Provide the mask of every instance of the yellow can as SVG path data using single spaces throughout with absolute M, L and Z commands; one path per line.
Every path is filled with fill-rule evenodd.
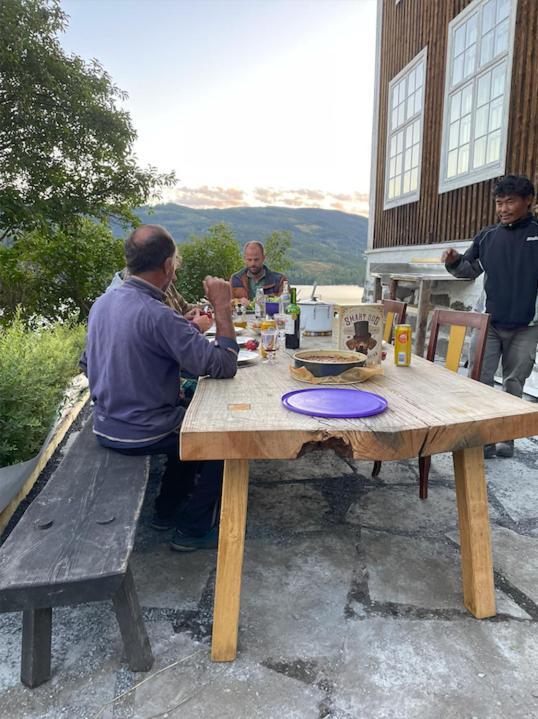
M 411 363 L 411 349 L 412 333 L 411 326 L 407 324 L 396 325 L 394 332 L 394 362 L 396 366 L 409 366 Z

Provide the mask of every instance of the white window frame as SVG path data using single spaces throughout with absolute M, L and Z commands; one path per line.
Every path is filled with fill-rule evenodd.
M 427 45 L 389 82 L 387 105 L 387 128 L 384 183 L 384 210 L 415 202 L 420 199 L 421 174 L 423 143 L 424 110 L 426 93 L 427 59 Z M 399 132 L 409 124 L 408 121 L 394 130 L 392 126 L 392 98 L 394 89 L 402 79 L 408 75 L 421 63 L 423 63 L 423 81 L 422 100 L 419 120 L 420 124 L 420 132 L 418 165 L 417 186 L 415 190 L 389 199 L 388 195 L 389 185 L 390 149 L 391 139 L 395 133 Z M 414 116 L 413 124 L 418 117 Z
M 495 57 L 451 88 L 451 81 L 454 58 L 454 41 L 456 30 L 469 19 L 472 14 L 477 13 L 481 21 L 481 13 L 488 0 L 474 0 L 458 15 L 449 23 L 448 30 L 447 57 L 445 71 L 445 80 L 443 122 L 439 178 L 439 194 L 499 176 L 505 173 L 513 57 L 516 17 L 518 0 L 510 0 L 511 4 L 509 19 L 510 24 L 507 49 L 504 54 Z M 470 148 L 474 148 L 474 130 L 476 118 L 476 89 L 477 79 L 505 60 L 507 64 L 501 126 L 501 139 L 499 159 L 493 162 L 447 179 L 448 161 L 450 97 L 472 82 L 473 86 L 470 137 Z M 481 23 L 477 30 L 477 38 L 476 51 L 479 56 L 481 37 Z M 470 152 L 469 162 L 470 166 L 473 156 Z

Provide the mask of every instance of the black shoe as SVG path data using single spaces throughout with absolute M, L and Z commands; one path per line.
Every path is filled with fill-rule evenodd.
M 498 457 L 509 458 L 513 457 L 514 451 L 514 440 L 509 441 L 501 442 L 497 444 L 497 449 L 496 453 Z
M 496 445 L 494 444 L 488 444 L 484 445 L 483 450 L 484 458 L 487 459 L 493 458 L 496 454 Z
M 207 534 L 197 537 L 186 535 L 177 529 L 170 544 L 170 548 L 175 551 L 182 552 L 192 552 L 201 549 L 215 549 L 218 545 L 218 527 L 214 527 Z
M 165 531 L 173 529 L 176 525 L 176 521 L 175 516 L 161 516 L 155 513 L 150 525 L 152 528 L 158 531 Z

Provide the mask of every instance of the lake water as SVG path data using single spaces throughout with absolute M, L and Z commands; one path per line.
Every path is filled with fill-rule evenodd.
M 318 300 L 346 305 L 360 304 L 362 301 L 363 288 L 356 285 L 317 285 L 315 295 Z M 310 298 L 312 291 L 313 285 L 296 285 L 298 298 L 300 300 L 305 300 Z

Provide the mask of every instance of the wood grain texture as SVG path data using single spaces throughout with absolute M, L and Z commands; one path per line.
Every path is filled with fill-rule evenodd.
M 461 547 L 461 555 L 464 603 L 467 609 L 477 618 L 484 618 L 496 615 L 490 529 L 488 512 L 487 489 L 484 472 L 484 464 L 482 448 L 478 447 L 458 451 L 453 454 Z
M 248 496 L 248 460 L 226 460 L 224 468 L 217 568 L 212 643 L 212 660 L 217 661 L 234 661 L 236 654 L 240 601 L 241 580 Z
M 344 455 L 373 460 L 397 460 L 480 446 L 492 442 L 538 434 L 538 406 L 494 389 L 415 356 L 409 368 L 398 368 L 388 359 L 383 363 L 385 374 L 361 384 L 359 388 L 380 394 L 388 400 L 388 409 L 380 415 L 362 419 L 328 419 L 311 417 L 290 412 L 281 403 L 282 394 L 309 386 L 294 380 L 289 373 L 290 356 L 281 351 L 274 365 L 263 363 L 241 367 L 233 380 L 201 379 L 182 426 L 180 445 L 182 458 L 186 460 L 209 459 L 293 459 L 310 446 L 329 444 Z M 233 406 L 250 404 L 249 410 L 236 411 Z
M 91 418 L 86 424 L 51 479 L 28 508 L 0 551 L 0 611 L 52 606 L 109 598 L 118 588 L 126 572 L 148 477 L 148 458 L 125 456 L 99 446 L 93 434 Z

